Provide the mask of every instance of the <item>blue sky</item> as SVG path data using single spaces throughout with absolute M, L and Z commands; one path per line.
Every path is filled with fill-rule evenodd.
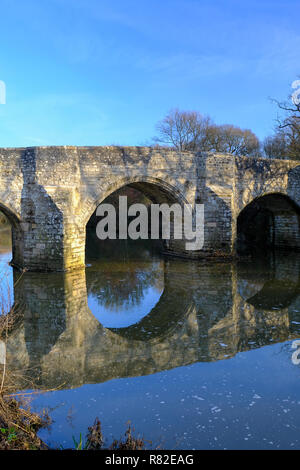
M 291 84 L 300 74 L 300 0 L 253 0 L 249 1 L 231 0 L 0 0 L 1 27 L 0 32 L 0 80 L 5 81 L 7 89 L 6 105 L 0 105 L 0 146 L 71 145 L 143 145 L 149 143 L 155 134 L 155 124 L 172 108 L 177 107 L 183 110 L 196 110 L 209 115 L 218 123 L 229 123 L 252 129 L 261 139 L 272 132 L 277 110 L 268 97 L 285 99 L 291 91 Z

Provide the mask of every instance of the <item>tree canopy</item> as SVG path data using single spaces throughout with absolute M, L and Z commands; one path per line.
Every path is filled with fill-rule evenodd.
M 172 147 L 180 151 L 213 151 L 223 153 L 230 153 L 234 155 L 258 155 L 260 151 L 260 144 L 259 140 L 251 130 L 246 129 L 242 129 L 236 126 L 227 124 L 223 125 L 216 125 L 209 116 L 205 116 L 196 111 L 181 111 L 178 109 L 173 109 L 157 124 L 156 129 L 159 135 L 153 139 L 158 144 Z

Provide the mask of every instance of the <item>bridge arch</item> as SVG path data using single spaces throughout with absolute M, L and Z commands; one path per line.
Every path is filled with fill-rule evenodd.
M 88 209 L 86 206 L 86 213 L 84 219 L 84 224 L 86 228 L 94 217 L 94 224 L 96 223 L 95 212 L 98 206 L 108 198 L 119 191 L 124 190 L 127 188 L 132 188 L 136 190 L 148 199 L 151 203 L 160 204 L 166 203 L 170 205 L 176 203 L 181 205 L 188 204 L 188 200 L 183 193 L 177 186 L 158 178 L 134 176 L 135 177 L 126 177 L 118 180 L 104 188 L 98 196 L 92 201 L 90 203 Z M 178 251 L 182 253 L 183 240 L 175 240 L 164 240 L 164 250 L 174 252 Z
M 11 228 L 12 240 L 12 257 L 11 264 L 21 267 L 23 264 L 23 244 L 24 236 L 21 217 L 11 208 L 7 204 L 3 204 L 0 200 L 0 212 L 4 214 L 9 223 Z
M 277 192 L 260 195 L 261 196 L 255 198 L 242 209 L 237 218 L 237 248 L 238 252 L 260 249 L 270 248 L 283 249 L 300 249 L 300 207 L 291 197 L 283 193 Z

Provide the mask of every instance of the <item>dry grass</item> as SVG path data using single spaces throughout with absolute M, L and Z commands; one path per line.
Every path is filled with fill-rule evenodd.
M 50 425 L 50 419 L 47 413 L 43 411 L 42 413 L 38 414 L 31 411 L 28 401 L 24 397 L 20 396 L 16 400 L 15 395 L 16 390 L 13 384 L 12 376 L 6 371 L 5 364 L 0 368 L 0 373 L 2 372 L 1 388 L 0 393 L 0 450 L 15 450 L 46 449 L 47 447 L 37 436 L 37 432 L 40 428 Z
M 128 427 L 125 433 L 125 439 L 115 440 L 113 442 L 111 446 L 110 445 L 110 450 L 144 450 L 145 448 L 145 443 L 144 438 L 134 437 L 133 434 L 134 429 L 132 428 L 130 424 L 128 424 Z
M 14 376 L 7 371 L 5 354 L 8 335 L 11 330 L 16 327 L 22 317 L 21 312 L 17 305 L 12 306 L 11 296 L 8 283 L 7 285 L 6 292 L 1 294 L 0 305 L 0 339 L 4 345 L 4 353 L 3 364 L 0 365 L 0 450 L 17 450 L 46 449 L 47 447 L 37 436 L 37 431 L 42 427 L 49 425 L 49 418 L 47 414 L 43 413 L 39 415 L 31 411 L 28 403 L 23 399 L 16 399 L 14 395 L 17 391 L 13 381 Z
M 0 394 L 0 450 L 38 450 L 47 449 L 47 447 L 37 435 L 37 431 L 41 428 L 49 425 L 49 418 L 47 414 L 43 415 L 39 415 L 32 412 L 26 404 L 12 397 L 5 397 Z
M 118 440 L 114 440 L 110 447 L 105 447 L 104 444 L 105 440 L 103 434 L 102 435 L 101 423 L 98 418 L 96 418 L 94 424 L 88 428 L 88 433 L 86 437 L 86 441 L 87 442 L 83 443 L 81 435 L 78 443 L 73 437 L 75 448 L 75 450 L 145 450 L 145 443 L 144 438 L 134 437 L 133 433 L 133 429 L 129 423 L 123 439 Z

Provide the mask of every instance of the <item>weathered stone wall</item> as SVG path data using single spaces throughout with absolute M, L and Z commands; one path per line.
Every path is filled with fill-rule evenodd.
M 184 203 L 205 203 L 205 241 L 203 249 L 197 252 L 186 251 L 184 241 L 171 240 L 166 248 L 172 253 L 192 257 L 197 257 L 220 254 L 231 255 L 235 252 L 237 218 L 242 209 L 254 199 L 266 194 L 279 193 L 287 196 L 300 206 L 300 171 L 296 162 L 235 157 L 229 155 L 181 153 L 167 150 L 160 150 L 144 147 L 39 147 L 19 149 L 0 149 L 0 207 L 13 225 L 13 264 L 34 271 L 66 271 L 85 266 L 85 232 L 86 224 L 98 205 L 111 193 L 122 186 L 130 184 L 142 191 L 155 202 Z M 289 232 L 291 238 L 296 234 L 296 229 Z
M 290 213 L 284 213 L 282 214 L 275 214 L 274 219 L 274 243 L 275 247 L 285 249 L 297 249 L 297 252 L 300 248 L 300 240 L 299 219 L 299 215 Z

